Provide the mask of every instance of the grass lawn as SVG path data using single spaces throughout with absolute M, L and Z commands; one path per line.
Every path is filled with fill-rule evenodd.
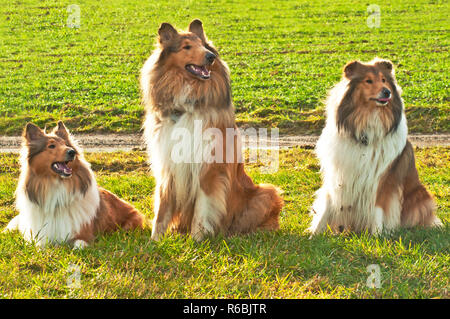
M 327 92 L 340 78 L 344 64 L 352 59 L 369 60 L 376 56 L 390 59 L 395 63 L 398 82 L 402 86 L 410 133 L 450 132 L 449 63 L 450 2 L 423 0 L 379 2 L 381 23 L 379 28 L 367 27 L 367 1 L 261 1 L 129 0 L 99 1 L 90 0 L 64 1 L 10 0 L 0 6 L 0 135 L 18 135 L 29 120 L 43 127 L 62 119 L 73 132 L 138 132 L 144 119 L 138 87 L 139 70 L 154 47 L 158 26 L 165 21 L 184 29 L 194 17 L 202 20 L 207 34 L 231 68 L 233 97 L 238 124 L 244 126 L 280 128 L 281 133 L 319 133 L 324 123 L 323 101 Z M 247 170 L 255 181 L 272 183 L 283 189 L 285 202 L 279 231 L 231 238 L 216 238 L 197 243 L 187 236 L 171 235 L 158 242 L 150 241 L 151 231 L 118 232 L 100 237 L 87 249 L 76 251 L 67 246 L 39 250 L 23 240 L 19 234 L 0 233 L 0 298 L 367 298 L 449 298 L 450 232 L 450 147 L 416 149 L 419 176 L 436 198 L 439 216 L 444 222 L 445 228 L 402 230 L 390 235 L 375 236 L 350 234 L 338 236 L 326 234 L 310 239 L 306 231 L 310 220 L 308 210 L 321 183 L 317 160 L 311 150 L 297 148 L 281 151 L 279 172 L 271 175 L 261 174 L 258 165 L 248 165 Z M 151 220 L 154 184 L 143 152 L 87 153 L 97 175 L 99 184 L 131 202 Z M 14 196 L 19 170 L 17 154 L 0 153 L 0 230 L 15 215 Z M 367 288 L 370 264 L 378 265 L 381 272 L 381 288 Z M 80 28 L 68 28 L 68 6 L 75 3 L 80 7 Z M 75 266 L 80 270 L 80 288 L 67 287 Z
M 439 216 L 445 224 L 444 229 L 425 229 L 401 230 L 391 235 L 377 237 L 366 235 L 338 235 L 326 234 L 310 239 L 306 231 L 309 223 L 308 208 L 312 204 L 314 191 L 320 186 L 319 166 L 312 151 L 299 148 L 281 151 L 280 168 L 274 175 L 262 175 L 256 165 L 248 165 L 247 170 L 257 182 L 269 182 L 282 187 L 286 204 L 281 216 L 281 228 L 278 232 L 261 233 L 231 238 L 216 238 L 197 243 L 190 238 L 177 235 L 167 236 L 159 242 L 150 241 L 150 229 L 128 233 L 119 232 L 100 237 L 93 245 L 84 250 L 74 251 L 68 246 L 39 250 L 24 241 L 19 234 L 0 234 L 0 298 L 215 298 L 219 297 L 234 298 L 411 298 L 449 298 L 450 234 L 449 230 L 450 192 L 450 148 L 416 149 L 417 165 L 421 179 L 436 198 Z M 140 152 L 86 154 L 97 175 L 99 184 L 131 202 L 149 218 L 153 217 L 151 195 L 154 189 L 154 181 L 149 173 L 145 154 Z M 0 229 L 16 214 L 13 205 L 19 169 L 16 154 L 0 154 Z M 368 288 L 365 283 L 369 275 L 367 267 L 372 264 L 379 265 L 381 273 L 381 288 Z M 79 267 L 81 288 L 67 288 L 68 279 L 72 278 L 74 266 Z
M 201 18 L 207 33 L 231 68 L 233 96 L 239 125 L 278 126 L 282 132 L 299 133 L 318 133 L 323 125 L 323 101 L 327 91 L 339 80 L 344 63 L 353 59 L 369 60 L 376 56 L 391 59 L 395 64 L 398 81 L 404 90 L 404 98 L 411 132 L 450 132 L 449 57 L 450 2 L 428 0 L 377 2 L 381 10 L 379 29 L 366 26 L 368 1 L 353 1 L 327 0 L 314 2 L 293 0 L 281 1 L 201 1 L 189 0 L 152 1 L 132 0 L 98 1 L 94 0 L 65 1 L 10 0 L 0 6 L 0 134 L 14 135 L 19 133 L 28 120 L 42 126 L 62 120 L 76 132 L 137 132 L 141 127 L 143 111 L 139 101 L 138 76 L 141 67 L 153 48 L 158 27 L 161 22 L 171 22 L 179 28 L 185 28 L 193 18 Z M 67 6 L 74 3 L 80 6 L 80 28 L 67 28 L 68 13 Z

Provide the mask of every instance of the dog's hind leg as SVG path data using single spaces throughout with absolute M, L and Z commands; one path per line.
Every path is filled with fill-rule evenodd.
M 420 182 L 417 169 L 415 163 L 414 151 L 410 142 L 408 141 L 403 152 L 400 156 L 398 164 L 395 168 L 395 172 L 400 172 L 403 182 L 403 198 L 401 212 L 401 227 L 407 227 L 422 226 L 427 227 L 438 226 L 442 225 L 440 219 L 435 215 L 436 205 L 432 196 L 427 190 L 424 185 Z
M 162 185 L 157 185 L 154 198 L 154 214 L 155 214 L 152 225 L 152 233 L 151 238 L 154 240 L 158 240 L 164 235 L 166 231 L 168 226 L 172 219 L 175 207 L 175 203 L 172 199 L 168 191 L 162 189 Z
M 414 190 L 410 191 L 406 193 L 404 198 L 401 216 L 401 223 L 403 227 L 407 227 L 422 226 L 426 227 L 441 226 L 442 224 L 439 218 L 435 215 L 436 205 L 432 197 L 428 192 L 423 185 L 417 184 Z
M 243 210 L 235 215 L 228 231 L 229 235 L 244 234 L 259 230 L 265 230 L 270 231 L 279 229 L 279 216 L 284 203 L 282 198 L 278 195 L 280 191 L 271 185 L 261 184 L 252 189 L 251 195 L 247 193 L 246 204 L 242 205 Z M 237 193 L 236 196 L 240 196 Z

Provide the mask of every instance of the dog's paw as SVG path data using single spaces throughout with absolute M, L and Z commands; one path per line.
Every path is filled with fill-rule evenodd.
M 18 230 L 19 222 L 19 217 L 17 216 L 13 218 L 3 230 L 2 232 L 5 233 L 11 231 Z
M 308 235 L 309 233 L 309 239 L 311 239 L 315 236 L 321 233 L 321 232 L 318 228 L 318 224 L 316 223 L 311 223 L 311 225 L 307 229 L 306 231 Z
M 86 241 L 82 240 L 76 240 L 73 245 L 73 249 L 82 249 L 87 247 L 88 245 L 88 243 Z
M 430 226 L 433 227 L 443 227 L 443 223 L 442 222 L 437 216 L 435 216 Z
M 151 239 L 154 241 L 160 241 L 161 239 L 164 235 L 164 233 L 155 231 L 153 231 L 151 235 Z
M 200 231 L 198 231 L 194 233 L 191 233 L 191 237 L 195 240 L 193 241 L 199 242 L 203 241 L 205 238 L 206 237 L 204 233 Z

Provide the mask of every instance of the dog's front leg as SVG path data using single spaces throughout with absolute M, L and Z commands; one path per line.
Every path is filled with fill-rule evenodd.
M 5 229 L 2 231 L 5 232 L 12 231 L 20 229 L 19 228 L 19 216 L 15 216 L 9 223 Z
M 331 212 L 330 201 L 325 191 L 319 190 L 317 193 L 317 197 L 314 203 L 311 210 L 311 214 L 313 218 L 310 226 L 309 231 L 312 235 L 316 235 L 322 233 L 327 229 L 327 225 L 329 224 L 329 220 L 331 216 Z
M 221 229 L 220 224 L 226 213 L 226 209 L 225 196 L 224 192 L 217 192 L 214 194 L 206 194 L 201 188 L 196 200 L 191 227 L 191 235 L 195 241 L 200 241 L 209 235 L 214 235 Z
M 162 185 L 157 185 L 154 198 L 154 209 L 155 215 L 153 221 L 151 238 L 154 240 L 159 240 L 165 233 L 169 224 L 172 219 L 174 207 L 174 203 L 171 200 L 170 195 L 167 191 L 163 190 Z

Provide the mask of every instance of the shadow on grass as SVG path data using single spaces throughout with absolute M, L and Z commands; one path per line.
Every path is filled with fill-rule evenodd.
M 303 229 L 280 230 L 275 232 L 258 232 L 253 234 L 228 238 L 221 236 L 196 242 L 188 236 L 177 234 L 168 234 L 158 242 L 151 241 L 151 229 L 124 232 L 120 231 L 98 237 L 96 241 L 84 250 L 74 250 L 68 245 L 39 250 L 24 242 L 18 233 L 0 235 L 3 251 L 10 259 L 24 267 L 30 262 L 41 266 L 51 259 L 55 265 L 48 267 L 56 269 L 71 260 L 83 266 L 83 278 L 94 283 L 92 289 L 98 285 L 108 289 L 110 284 L 96 277 L 97 273 L 113 278 L 136 278 L 136 289 L 142 292 L 137 296 L 155 297 L 152 293 L 146 294 L 149 285 L 158 291 L 174 297 L 207 296 L 244 296 L 263 290 L 265 297 L 269 290 L 266 286 L 273 287 L 275 296 L 303 294 L 318 295 L 323 294 L 341 296 L 335 291 L 340 291 L 344 296 L 357 297 L 365 296 L 376 297 L 414 297 L 414 290 L 429 289 L 432 296 L 441 294 L 443 282 L 432 283 L 434 276 L 446 277 L 442 273 L 449 250 L 449 226 L 447 222 L 442 228 L 430 229 L 401 229 L 390 235 L 372 236 L 366 233 L 336 235 L 327 233 L 310 238 L 309 234 Z M 372 264 L 379 265 L 383 276 L 383 289 L 374 292 L 365 286 L 368 276 L 367 267 Z M 136 296 L 130 292 L 125 295 Z
M 338 285 L 350 286 L 364 284 L 367 277 L 367 266 L 371 264 L 383 264 L 387 272 L 395 272 L 399 269 L 402 259 L 418 259 L 448 253 L 449 249 L 449 227 L 447 223 L 443 228 L 429 229 L 418 228 L 407 230 L 403 229 L 389 235 L 373 236 L 366 233 L 356 234 L 335 235 L 328 233 L 310 238 L 306 232 L 281 231 L 273 232 L 261 232 L 249 235 L 227 238 L 220 236 L 197 243 L 188 236 L 177 234 L 168 234 L 159 242 L 150 241 L 150 229 L 133 234 L 118 233 L 101 237 L 89 251 L 95 254 L 95 250 L 103 251 L 105 257 L 120 251 L 122 255 L 122 261 L 117 260 L 116 266 L 120 267 L 120 263 L 130 258 L 143 256 L 146 261 L 156 264 L 157 271 L 166 272 L 175 266 L 185 274 L 198 275 L 208 269 L 221 269 L 229 267 L 231 272 L 242 264 L 248 264 L 251 272 L 257 277 L 263 276 L 266 280 L 277 281 L 281 277 L 288 277 L 296 281 L 320 280 L 325 282 L 329 290 Z

